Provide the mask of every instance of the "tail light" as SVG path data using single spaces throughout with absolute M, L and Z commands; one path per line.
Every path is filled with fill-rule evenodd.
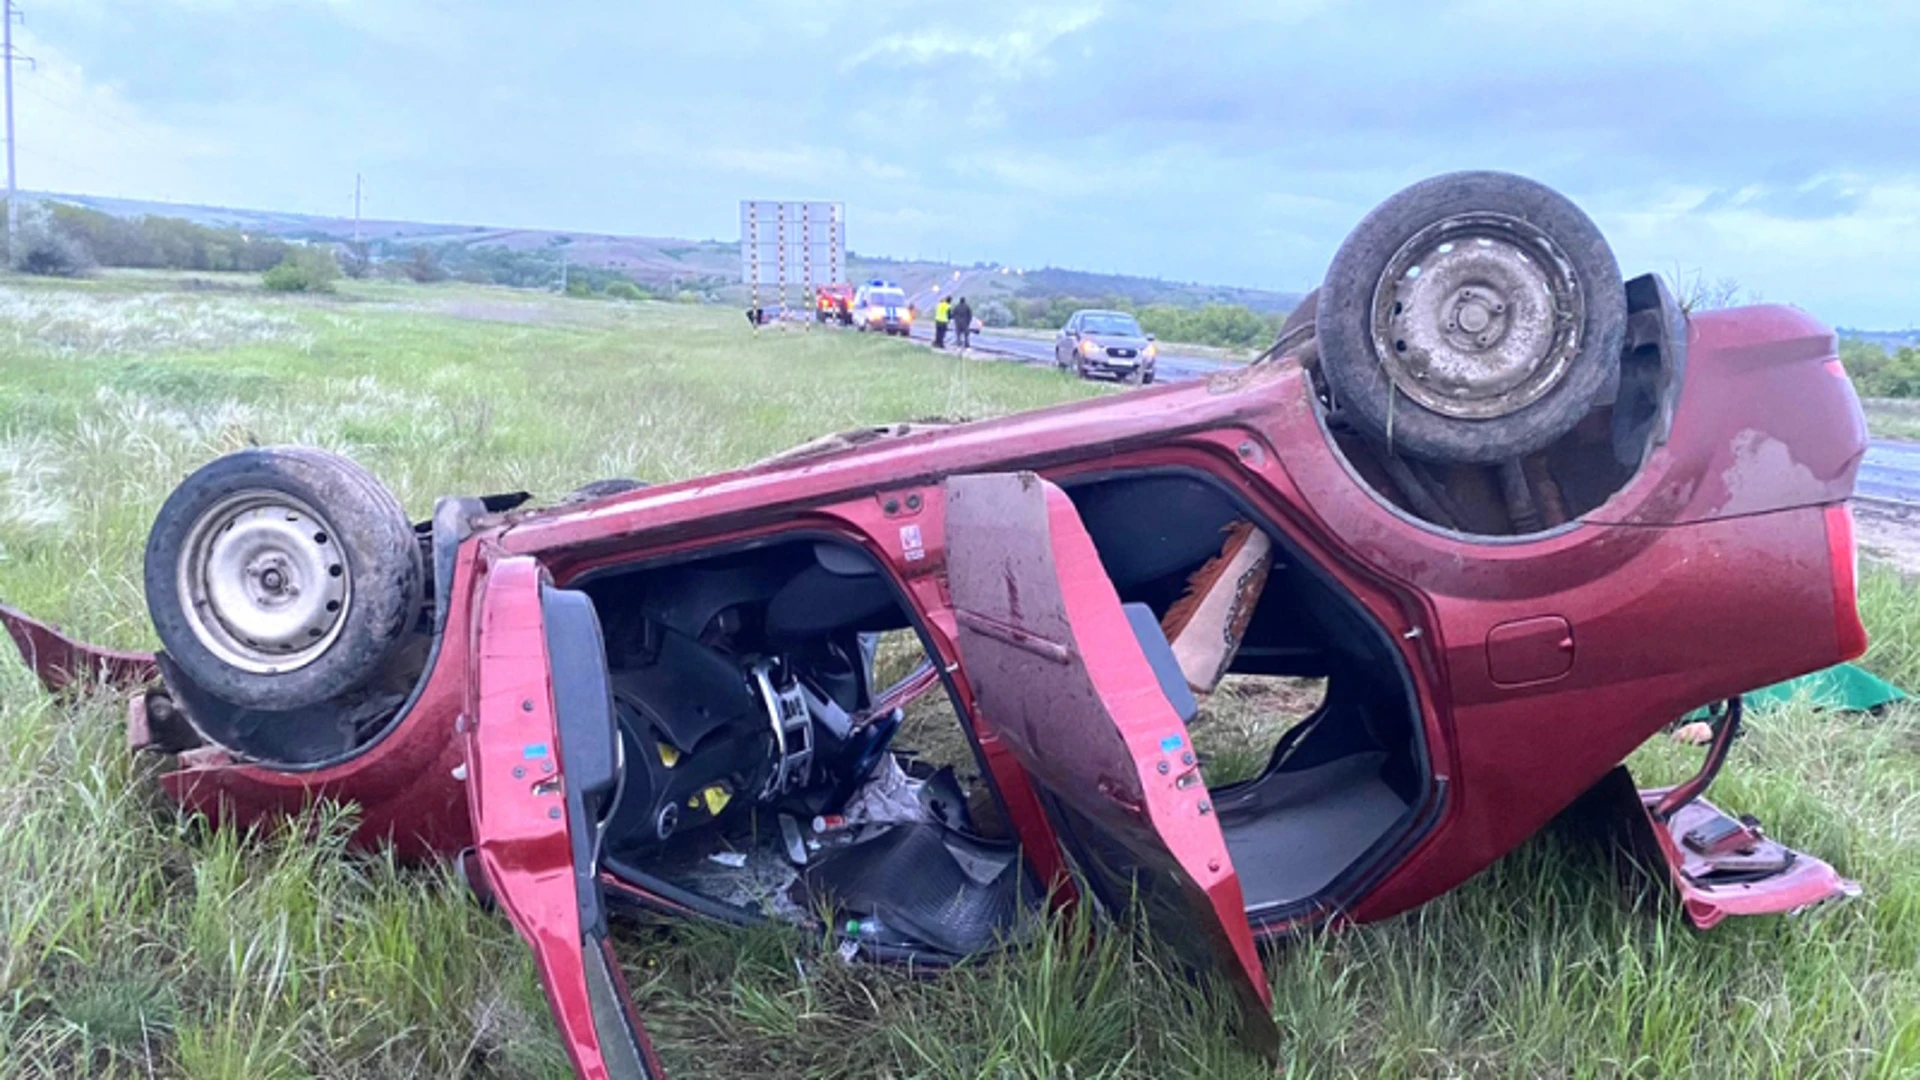
M 1830 571 L 1833 583 L 1837 642 L 1842 660 L 1856 659 L 1866 651 L 1868 644 L 1867 633 L 1858 613 L 1859 561 L 1850 506 L 1842 503 L 1829 506 L 1825 512 L 1825 519 Z

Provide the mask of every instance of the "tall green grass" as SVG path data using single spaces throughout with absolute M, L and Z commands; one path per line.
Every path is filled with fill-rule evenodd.
M 178 477 L 207 458 L 250 441 L 314 440 L 365 460 L 420 514 L 436 494 L 528 488 L 550 496 L 602 475 L 671 479 L 738 464 L 830 429 L 926 415 L 987 415 L 1091 392 L 1051 373 L 938 358 L 900 343 L 837 334 L 749 332 L 738 315 L 662 305 L 606 305 L 473 289 L 351 285 L 334 301 L 221 294 L 244 308 L 187 348 L 66 348 L 26 322 L 0 323 L 0 596 L 118 645 L 148 642 L 138 584 L 140 547 L 151 514 Z M 568 1075 L 528 956 L 503 919 L 479 910 L 447 872 L 344 851 L 351 810 L 323 807 L 272 831 L 214 830 L 167 804 L 122 744 L 123 703 L 106 695 L 51 701 L 13 659 L 0 660 L 0 1077 L 543 1077 Z M 1279 1074 L 1297 1077 L 1905 1077 L 1920 1073 L 1920 710 L 1905 706 L 1880 717 L 1835 717 L 1799 708 L 1755 718 L 1713 794 L 1861 881 L 1865 896 L 1795 917 L 1735 922 L 1698 935 L 1584 854 L 1542 837 L 1443 899 L 1385 924 L 1311 936 L 1268 958 L 1283 1046 Z M 621 926 L 628 980 L 675 1076 L 1127 1077 L 1276 1075 L 1237 1049 L 1218 1011 L 1157 950 L 1101 928 L 1083 908 L 1023 951 L 935 975 L 847 966 L 797 930 Z M 1920 594 L 1892 573 L 1870 572 L 1861 589 L 1878 673 L 1920 686 Z M 41 290 L 48 305 L 120 296 L 160 310 L 197 299 L 165 276 L 119 277 Z M 1219 758 L 1258 754 L 1257 697 L 1232 696 L 1211 720 Z M 1633 759 L 1648 781 L 1684 776 L 1699 752 L 1657 740 Z M 290 326 L 283 340 L 232 328 Z

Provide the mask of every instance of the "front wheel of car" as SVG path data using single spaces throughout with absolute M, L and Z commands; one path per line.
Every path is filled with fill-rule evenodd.
M 214 460 L 190 475 L 166 500 L 149 535 L 145 552 L 144 581 L 149 613 L 164 649 L 194 683 L 221 700 L 244 707 L 285 710 L 327 701 L 361 686 L 378 671 L 409 630 L 420 608 L 425 576 L 420 546 L 400 503 L 372 476 L 347 458 L 307 447 L 245 449 Z
M 1594 223 L 1573 203 L 1544 185 L 1509 173 L 1471 172 L 1434 177 L 1399 192 L 1377 207 L 1350 233 L 1335 256 L 1315 299 L 1314 332 L 1319 361 L 1334 403 L 1371 435 L 1411 454 L 1437 462 L 1496 463 L 1538 452 L 1572 429 L 1617 378 L 1625 328 L 1625 292 L 1615 257 Z

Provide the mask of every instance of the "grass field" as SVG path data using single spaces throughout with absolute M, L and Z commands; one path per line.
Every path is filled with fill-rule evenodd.
M 308 441 L 348 452 L 378 472 L 417 515 L 440 493 L 527 489 L 549 496 L 600 476 L 673 479 L 745 462 L 827 430 L 899 419 L 991 415 L 1102 391 L 1026 367 L 962 362 L 897 342 L 840 334 L 748 330 L 732 310 L 565 300 L 480 289 L 354 285 L 340 298 L 267 298 L 245 282 L 116 276 L 73 286 L 0 279 L 0 597 L 113 645 L 150 645 L 138 582 L 140 545 L 159 500 L 194 465 L 249 442 Z M 568 1075 L 527 957 L 503 919 L 480 912 L 447 873 L 342 852 L 343 810 L 326 809 L 269 836 L 212 831 L 166 806 L 122 748 L 121 704 L 109 696 L 55 703 L 10 659 L 0 660 L 0 1076 L 521 1077 Z M 1426 909 L 1384 924 L 1300 941 L 1268 959 L 1288 1077 L 1902 1077 L 1920 1075 L 1920 710 L 1902 707 L 1880 718 L 1821 717 L 1800 709 L 1757 719 L 1715 792 L 1863 882 L 1864 898 L 1804 915 L 1687 932 L 1672 913 L 1634 909 L 1600 866 L 1542 839 Z M 639 1005 L 674 1076 L 1125 1077 L 1274 1075 L 1241 1053 L 1164 958 L 1120 935 L 1046 934 L 1032 950 L 932 977 L 845 966 L 793 932 L 624 927 L 622 939 Z M 1864 586 L 1877 672 L 1920 686 L 1920 593 L 1884 570 Z M 1635 759 L 1647 780 L 1683 776 L 1697 754 L 1660 742 Z

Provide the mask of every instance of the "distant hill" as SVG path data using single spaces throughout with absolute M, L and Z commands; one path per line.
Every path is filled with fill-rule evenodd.
M 697 240 L 363 218 L 358 235 L 371 242 L 499 246 L 518 251 L 563 249 L 569 264 L 618 272 L 644 285 L 669 287 L 682 282 L 733 281 L 723 292 L 745 294 L 739 282 L 739 245 L 736 241 Z M 848 273 L 853 281 L 887 277 L 913 290 L 928 291 L 949 285 L 967 290 L 975 298 L 1022 296 L 1124 297 L 1138 305 L 1165 303 L 1191 307 L 1212 302 L 1243 304 L 1261 313 L 1289 312 L 1300 298 L 1296 293 L 1168 281 L 1145 277 L 1095 273 L 1051 267 L 1017 272 L 986 264 L 959 266 L 936 261 L 904 260 L 849 252 Z M 158 216 L 180 218 L 211 227 L 228 227 L 292 239 L 343 243 L 354 236 L 354 222 L 347 218 L 61 193 L 34 193 L 32 197 L 74 204 L 121 217 Z

